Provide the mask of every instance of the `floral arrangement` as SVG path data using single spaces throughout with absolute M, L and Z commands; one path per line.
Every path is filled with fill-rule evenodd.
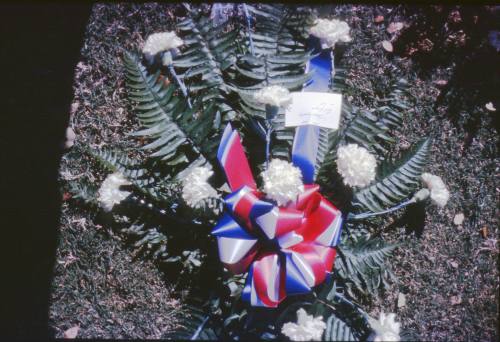
M 180 329 L 170 337 L 198 339 L 290 339 L 295 341 L 324 340 L 400 340 L 401 330 L 394 314 L 381 313 L 379 319 L 371 318 L 359 305 L 366 299 L 380 294 L 392 276 L 387 260 L 397 246 L 389 244 L 375 230 L 382 215 L 423 208 L 431 201 L 443 208 L 450 196 L 442 179 L 424 172 L 430 141 L 426 138 L 401 155 L 389 154 L 395 142 L 394 132 L 401 127 L 407 106 L 404 80 L 388 88 L 387 101 L 375 108 L 359 108 L 350 104 L 344 95 L 341 109 L 342 119 L 339 129 L 332 130 L 314 125 L 285 126 L 285 117 L 294 93 L 312 91 L 343 94 L 348 90 L 345 73 L 335 65 L 335 45 L 354 42 L 347 23 L 339 20 L 317 19 L 308 8 L 292 8 L 281 5 L 240 4 L 224 8 L 224 16 L 218 14 L 221 5 L 213 6 L 211 15 L 205 10 L 184 5 L 185 16 L 178 21 L 176 32 L 154 33 L 147 38 L 141 52 L 125 52 L 123 58 L 130 99 L 141 128 L 129 135 L 138 140 L 138 148 L 122 151 L 106 148 L 94 150 L 76 143 L 73 147 L 91 155 L 111 173 L 97 189 L 86 183 L 69 184 L 76 197 L 102 210 L 103 218 L 126 234 L 136 236 L 136 245 L 146 251 L 179 283 L 195 284 L 188 300 L 190 314 Z

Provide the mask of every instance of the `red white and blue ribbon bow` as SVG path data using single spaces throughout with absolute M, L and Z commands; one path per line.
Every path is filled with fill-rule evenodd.
M 242 298 L 254 306 L 276 307 L 288 295 L 307 293 L 312 287 L 322 283 L 331 271 L 336 253 L 335 248 L 340 238 L 342 219 L 341 212 L 318 193 L 319 186 L 305 181 L 305 191 L 286 206 L 279 207 L 265 198 L 264 194 L 258 191 L 240 140 L 239 134 L 229 124 L 225 130 L 220 144 L 217 157 L 225 173 L 232 192 L 225 199 L 227 210 L 212 232 L 217 237 L 220 260 L 232 273 L 248 273 Z

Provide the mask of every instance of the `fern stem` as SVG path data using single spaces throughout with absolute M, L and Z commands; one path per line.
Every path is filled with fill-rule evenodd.
M 247 7 L 245 3 L 242 4 L 246 20 L 247 21 L 248 35 L 250 46 L 250 50 L 252 55 L 254 56 L 255 54 L 253 41 L 251 33 L 251 18 Z
M 203 321 L 191 337 L 190 340 L 196 340 L 201 332 L 204 326 L 207 322 L 209 318 L 209 315 L 207 315 Z
M 335 72 L 335 63 L 334 58 L 335 56 L 334 51 L 332 48 L 330 52 L 331 58 L 331 86 L 332 88 L 334 84 Z
M 347 219 L 353 221 L 365 219 L 369 217 L 377 216 L 393 212 L 400 209 L 405 207 L 410 204 L 416 203 L 415 199 L 412 198 L 412 199 L 405 201 L 394 207 L 378 212 L 368 212 L 355 215 L 351 213 L 350 212 Z
M 173 77 L 180 88 L 183 95 L 186 99 L 189 107 L 191 109 L 192 107 L 190 99 L 188 95 L 187 89 L 184 83 L 178 76 L 172 64 L 168 64 L 168 69 L 172 76 Z
M 271 129 L 268 129 L 266 132 L 266 169 L 268 169 L 269 163 L 270 153 L 271 135 Z
M 335 296 L 340 299 L 345 303 L 347 304 L 356 310 L 360 313 L 367 324 L 368 326 L 369 324 L 369 320 L 370 316 L 363 310 L 357 305 L 353 303 L 343 296 L 338 293 L 336 293 Z

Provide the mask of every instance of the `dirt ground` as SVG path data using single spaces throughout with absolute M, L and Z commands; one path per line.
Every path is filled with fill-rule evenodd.
M 427 171 L 442 176 L 451 193 L 451 199 L 445 209 L 429 206 L 424 230 L 420 237 L 406 233 L 405 227 L 397 228 L 386 234 L 391 240 L 403 241 L 391 265 L 400 281 L 371 305 L 373 315 L 382 310 L 397 313 L 403 327 L 420 340 L 493 341 L 498 340 L 498 230 L 497 225 L 499 186 L 498 132 L 494 129 L 494 116 L 484 108 L 485 103 L 477 103 L 475 126 L 470 128 L 472 109 L 467 108 L 451 114 L 448 102 L 435 103 L 442 90 L 437 82 L 450 80 L 453 69 L 448 65 L 439 66 L 426 73 L 422 72 L 412 59 L 394 56 L 383 49 L 380 42 L 391 37 L 386 31 L 389 20 L 410 21 L 403 14 L 389 7 L 343 5 L 318 8 L 322 15 L 332 14 L 347 21 L 352 28 L 353 42 L 348 45 L 340 62 L 349 70 L 349 81 L 356 91 L 350 100 L 356 104 L 369 106 L 384 89 L 383 85 L 403 77 L 408 80 L 414 105 L 407 116 L 398 144 L 403 151 L 425 134 L 432 137 L 433 146 Z M 52 294 L 51 323 L 57 337 L 62 337 L 65 330 L 79 326 L 78 338 L 160 338 L 175 325 L 182 306 L 168 288 L 174 276 L 162 274 L 150 259 L 133 258 L 132 248 L 118 235 L 94 222 L 94 215 L 81 208 L 72 207 L 72 202 L 65 202 L 62 209 L 61 236 Z M 125 147 L 133 142 L 124 137 L 135 125 L 125 94 L 121 54 L 123 49 L 137 48 L 149 33 L 173 29 L 172 5 L 146 4 L 109 4 L 96 4 L 88 25 L 80 62 L 75 71 L 75 94 L 71 122 L 79 142 L 95 147 L 111 144 Z M 94 164 L 85 159 L 71 160 L 64 158 L 61 167 L 61 177 L 64 181 L 84 176 L 99 182 L 106 176 L 96 170 Z M 465 220 L 460 225 L 453 224 L 454 216 L 464 213 Z M 377 25 L 373 19 L 382 14 L 387 19 Z M 398 297 L 405 297 L 405 306 L 398 306 Z

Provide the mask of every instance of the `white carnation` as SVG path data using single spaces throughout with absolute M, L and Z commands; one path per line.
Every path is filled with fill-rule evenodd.
M 430 190 L 430 197 L 433 202 L 440 207 L 444 207 L 449 200 L 450 194 L 445 185 L 442 179 L 438 176 L 427 173 L 423 173 L 421 176 L 425 187 Z
M 337 170 L 343 178 L 345 184 L 352 186 L 358 186 L 362 187 L 367 185 L 375 179 L 376 164 L 377 164 L 375 157 L 369 153 L 366 149 L 355 144 L 347 144 L 349 145 L 339 147 L 337 153 Z
M 288 105 L 292 100 L 290 93 L 286 88 L 280 86 L 274 85 L 272 86 L 268 86 L 263 88 L 255 93 L 254 96 L 255 100 L 260 103 L 279 107 Z
M 401 323 L 395 322 L 396 314 L 392 313 L 386 314 L 382 312 L 380 315 L 379 321 L 371 318 L 369 320 L 370 324 L 375 333 L 375 337 L 373 341 L 377 342 L 388 341 L 400 341 L 400 335 L 399 337 Z
M 315 318 L 311 315 L 307 315 L 306 311 L 302 308 L 297 311 L 297 315 L 298 319 L 297 324 L 290 322 L 284 324 L 281 331 L 284 335 L 288 337 L 293 341 L 316 341 L 321 340 L 323 332 L 326 328 L 326 325 L 321 316 Z
M 142 51 L 146 56 L 147 58 L 151 58 L 159 52 L 166 51 L 177 48 L 182 45 L 183 45 L 183 41 L 173 32 L 161 32 L 149 35 L 145 43 Z
M 120 186 L 132 184 L 120 173 L 116 172 L 107 176 L 98 191 L 98 201 L 100 206 L 107 212 L 109 212 L 113 209 L 114 205 L 118 204 L 130 195 L 131 192 L 120 190 Z
M 269 166 L 262 174 L 264 185 L 263 189 L 267 196 L 269 198 L 276 201 L 279 206 L 284 205 L 290 201 L 296 199 L 298 195 L 304 191 L 304 186 L 302 180 L 302 174 L 299 168 L 296 167 L 292 164 L 286 161 L 278 159 L 274 159 L 270 161 Z
M 330 20 L 326 19 L 317 19 L 314 26 L 309 29 L 309 33 L 315 36 L 320 39 L 323 46 L 323 48 L 330 47 L 328 48 L 333 48 L 337 42 L 348 42 L 352 40 L 349 34 L 350 28 L 346 22 L 335 19 Z
M 194 208 L 197 204 L 205 199 L 213 197 L 217 197 L 217 192 L 207 181 L 212 175 L 214 172 L 206 167 L 196 167 L 183 179 L 182 184 L 182 196 L 185 202 L 190 206 Z

